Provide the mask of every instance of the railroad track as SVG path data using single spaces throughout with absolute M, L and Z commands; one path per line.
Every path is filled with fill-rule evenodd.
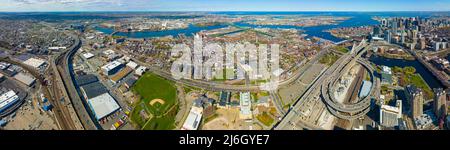
M 45 82 L 45 78 L 36 70 L 18 61 L 13 60 L 8 57 L 6 58 L 1 58 L 0 60 L 3 61 L 22 67 L 23 69 L 27 71 L 38 80 L 37 84 L 42 87 L 42 91 L 44 95 L 54 107 L 53 110 L 57 123 L 60 128 L 61 129 L 65 130 L 67 129 L 71 129 L 73 122 L 66 117 L 61 108 L 59 102 L 57 102 L 52 95 L 49 89 L 49 85 L 43 84 Z M 55 92 L 58 93 L 60 92 Z M 69 117 L 70 119 L 70 114 Z

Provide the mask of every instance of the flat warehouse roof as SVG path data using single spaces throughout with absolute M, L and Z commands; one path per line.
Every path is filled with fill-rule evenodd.
M 87 59 L 89 59 L 95 56 L 93 55 L 95 54 L 90 53 L 86 53 L 82 55 L 84 56 L 83 57 Z
M 35 82 L 35 78 L 24 74 L 22 73 L 20 73 L 16 75 L 15 74 L 14 78 L 23 83 L 29 86 Z
M 82 86 L 82 88 L 88 99 L 94 98 L 98 96 L 108 92 L 108 89 L 102 84 L 98 82 L 93 82 L 95 83 L 92 83 Z
M 35 68 L 39 68 L 41 66 L 45 64 L 45 61 L 40 59 L 32 58 L 30 58 L 23 63 L 30 66 L 31 66 Z
M 88 102 L 90 106 L 93 110 L 95 114 L 97 120 L 99 120 L 105 117 L 119 109 L 120 107 L 113 97 L 108 93 L 106 93 L 88 100 Z
M 108 71 L 113 69 L 123 64 L 117 61 L 112 61 L 114 62 L 111 62 L 107 64 L 102 67 L 103 70 L 108 70 Z
M 11 104 L 12 103 L 16 102 L 19 98 L 14 91 L 11 90 L 1 95 L 0 96 L 0 110 L 4 108 L 6 106 Z
M 86 75 L 77 76 L 76 78 L 76 82 L 77 82 L 79 86 L 83 86 L 88 84 L 93 83 L 98 81 L 98 79 L 95 75 L 91 74 L 88 74 Z

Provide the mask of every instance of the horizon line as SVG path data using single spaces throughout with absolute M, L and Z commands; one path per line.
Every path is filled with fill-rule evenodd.
M 318 10 L 216 10 L 206 11 L 198 10 L 185 10 L 187 11 L 179 10 L 75 10 L 77 11 L 71 10 L 66 11 L 62 10 L 58 10 L 40 11 L 4 11 L 0 10 L 0 13 L 44 13 L 65 12 L 450 12 L 450 10 L 376 10 L 378 11 L 370 10 Z

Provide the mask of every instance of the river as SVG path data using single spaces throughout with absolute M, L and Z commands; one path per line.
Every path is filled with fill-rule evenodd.
M 416 69 L 416 73 L 419 73 L 421 76 L 430 87 L 431 88 L 443 88 L 443 85 L 433 76 L 431 72 L 424 67 L 419 61 L 415 60 L 414 60 L 392 59 L 379 56 L 372 55 L 369 60 L 373 63 L 377 65 L 382 65 L 390 67 L 398 66 L 404 68 L 402 67 L 410 66 L 414 67 Z

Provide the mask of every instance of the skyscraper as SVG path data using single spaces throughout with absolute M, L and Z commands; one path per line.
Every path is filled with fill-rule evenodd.
M 417 88 L 413 85 L 407 85 L 406 88 L 405 93 L 408 103 L 409 101 L 410 107 L 411 117 L 413 118 L 417 118 L 423 114 L 423 104 L 424 102 L 423 93 L 421 89 Z
M 434 91 L 434 105 L 433 109 L 437 118 L 445 117 L 445 113 L 447 112 L 446 99 L 447 99 L 446 92 L 441 88 L 435 88 Z
M 381 32 L 381 30 L 380 26 L 375 26 L 373 29 L 373 36 L 377 37 L 380 36 Z
M 384 34 L 385 40 L 387 43 L 391 43 L 391 34 L 390 30 L 386 30 Z
M 403 31 L 401 31 L 401 43 L 404 44 L 405 42 L 405 34 L 407 34 Z

